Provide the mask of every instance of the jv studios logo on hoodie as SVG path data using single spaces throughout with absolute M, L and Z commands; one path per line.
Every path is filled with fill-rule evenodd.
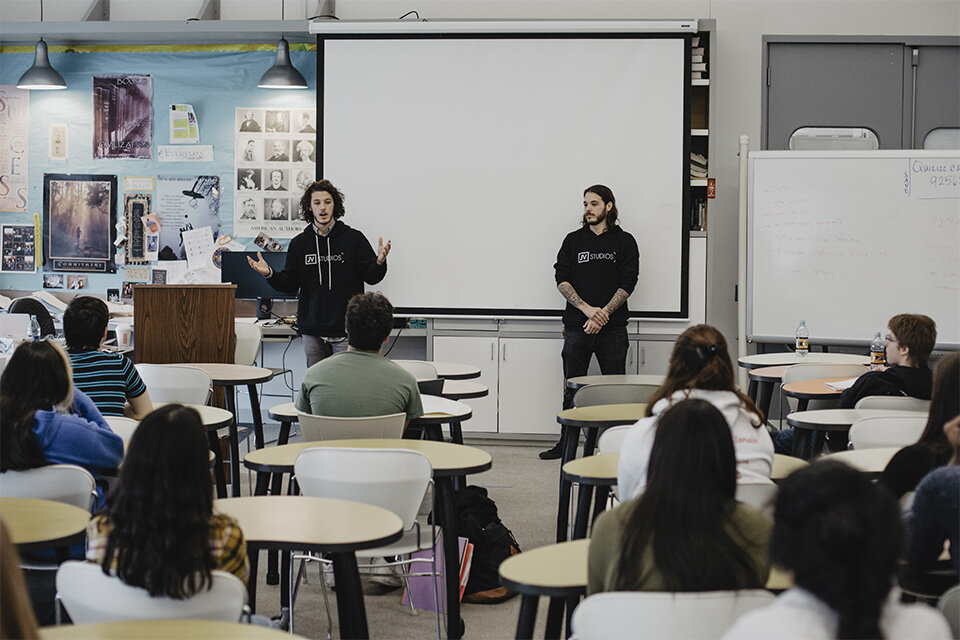
M 579 252 L 577 257 L 578 259 L 578 263 L 585 263 L 594 260 L 607 260 L 616 261 L 616 253 L 614 252 L 599 253 Z

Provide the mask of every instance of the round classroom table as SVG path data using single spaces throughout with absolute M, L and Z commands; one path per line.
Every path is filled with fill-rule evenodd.
M 291 473 L 299 453 L 308 448 L 321 447 L 386 448 L 415 450 L 426 456 L 431 463 L 435 487 L 437 522 L 443 531 L 444 558 L 445 566 L 459 566 L 459 555 L 453 484 L 454 477 L 483 472 L 492 467 L 492 457 L 486 452 L 477 448 L 451 443 L 428 440 L 388 439 L 347 439 L 288 444 L 250 452 L 244 459 L 244 464 L 253 471 L 257 472 L 256 493 L 261 495 L 267 492 L 270 474 Z M 456 572 L 448 572 L 445 577 L 446 599 L 452 604 L 447 613 L 447 629 L 451 637 L 460 637 L 459 631 L 461 627 L 459 594 L 459 578 Z
M 663 382 L 665 376 L 661 375 L 645 374 L 610 374 L 608 375 L 590 375 L 573 377 L 566 380 L 566 387 L 572 389 L 578 389 L 584 386 L 595 384 L 639 384 L 660 386 Z
M 328 498 L 297 496 L 252 496 L 248 497 L 219 499 L 214 502 L 215 511 L 235 518 L 243 532 L 249 550 L 250 576 L 257 576 L 259 549 L 275 549 L 286 552 L 305 551 L 331 554 L 336 584 L 338 617 L 341 636 L 347 638 L 368 638 L 368 630 L 362 590 L 354 551 L 379 547 L 400 540 L 403 532 L 403 521 L 394 513 L 384 508 L 362 503 Z M 256 598 L 256 579 L 252 577 L 248 583 L 248 600 L 252 611 Z M 293 576 L 288 576 L 288 602 L 292 603 Z M 291 605 L 289 628 L 293 632 L 294 617 Z
M 455 400 L 485 397 L 489 395 L 489 390 L 487 386 L 468 380 L 444 379 L 444 384 L 440 395 L 444 398 Z
M 878 448 L 851 450 L 829 454 L 823 459 L 837 460 L 875 477 L 879 476 L 896 453 L 901 450 L 901 447 L 884 447 Z
M 754 354 L 739 358 L 738 363 L 741 368 L 750 369 L 772 366 L 789 365 L 809 363 L 820 364 L 856 364 L 869 365 L 869 356 L 843 353 L 830 353 L 812 352 L 803 357 L 793 352 L 779 352 L 777 353 Z
M 162 619 L 164 620 L 143 620 L 43 627 L 39 629 L 40 639 L 45 640 L 127 640 L 134 638 L 141 640 L 168 640 L 174 638 L 189 638 L 197 640 L 280 640 L 303 637 L 278 630 L 256 625 L 207 620 Z
M 249 365 L 222 363 L 184 363 L 183 365 L 202 369 L 208 373 L 214 386 L 224 387 L 224 395 L 227 409 L 233 416 L 237 415 L 235 387 L 239 385 L 247 385 L 254 428 L 255 447 L 260 450 L 264 445 L 262 417 L 256 385 L 266 383 L 274 377 L 274 371 L 266 368 Z M 234 497 L 240 496 L 239 469 L 239 439 L 237 423 L 235 419 L 230 425 L 231 469 L 231 492 Z M 218 496 L 225 497 L 225 492 L 221 493 L 218 481 Z
M 503 560 L 499 568 L 500 582 L 506 587 L 521 594 L 521 602 L 516 634 L 518 640 L 532 638 L 540 596 L 550 597 L 545 638 L 559 638 L 565 609 L 567 613 L 567 628 L 570 628 L 570 618 L 580 599 L 586 593 L 589 540 L 573 540 L 530 550 Z
M 69 504 L 47 500 L 24 498 L 5 497 L 0 499 L 0 514 L 9 531 L 13 544 L 22 552 L 52 549 L 65 550 L 71 545 L 84 539 L 87 525 L 92 517 L 88 511 Z
M 480 368 L 472 365 L 424 360 L 405 360 L 401 359 L 394 362 L 413 362 L 424 363 L 432 365 L 436 371 L 439 378 L 453 380 L 478 378 L 481 374 Z
M 805 460 L 792 456 L 775 453 L 772 466 L 771 475 L 771 479 L 777 484 L 795 471 L 810 464 Z
M 599 454 L 573 460 L 562 465 L 562 476 L 568 483 L 579 483 L 581 496 L 585 491 L 587 495 L 587 510 L 582 513 L 578 509 L 574 523 L 573 539 L 581 539 L 586 537 L 588 523 L 587 518 L 590 502 L 594 504 L 593 521 L 606 508 L 606 498 L 609 494 L 611 487 L 617 484 L 619 452 L 614 453 Z M 572 505 L 567 504 L 568 511 Z
M 830 432 L 848 432 L 853 423 L 862 418 L 879 416 L 896 415 L 914 416 L 918 412 L 880 409 L 823 409 L 793 412 L 786 417 L 787 424 L 794 427 L 794 455 L 801 458 L 811 458 L 815 454 L 812 444 L 815 434 Z
M 571 408 L 560 412 L 556 418 L 561 427 L 561 444 L 562 448 L 557 525 L 557 541 L 562 542 L 568 538 L 568 510 L 566 506 L 570 498 L 571 484 L 563 478 L 562 467 L 575 458 L 581 429 L 586 429 L 583 457 L 591 456 L 594 452 L 600 428 L 631 424 L 645 416 L 647 403 L 628 403 L 626 404 L 610 404 Z M 581 493 L 577 508 L 577 518 L 586 519 L 589 506 L 586 493 Z

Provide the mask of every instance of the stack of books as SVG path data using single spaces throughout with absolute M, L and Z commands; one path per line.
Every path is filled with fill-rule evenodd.
M 707 64 L 705 60 L 705 47 L 700 46 L 700 37 L 695 35 L 692 39 L 691 60 L 691 79 L 704 79 L 708 77 L 707 72 Z
M 707 158 L 694 152 L 690 152 L 690 177 L 696 179 L 706 178 L 708 176 L 707 167 Z

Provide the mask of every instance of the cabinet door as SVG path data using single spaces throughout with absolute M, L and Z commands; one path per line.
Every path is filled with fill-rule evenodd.
M 654 341 L 642 340 L 637 343 L 638 349 L 638 367 L 637 372 L 640 374 L 666 374 L 668 369 L 669 359 L 673 346 L 673 341 Z
M 451 362 L 467 364 L 478 367 L 481 372 L 480 377 L 471 380 L 489 387 L 489 395 L 485 397 L 468 399 L 461 401 L 471 407 L 473 416 L 462 424 L 462 430 L 467 433 L 472 432 L 497 432 L 498 386 L 498 346 L 496 337 L 479 337 L 435 336 L 433 340 L 433 360 L 440 362 Z
M 500 404 L 499 421 L 500 433 L 559 434 L 560 429 L 555 417 L 562 407 L 563 378 L 561 354 L 562 340 L 547 338 L 500 338 L 499 388 Z

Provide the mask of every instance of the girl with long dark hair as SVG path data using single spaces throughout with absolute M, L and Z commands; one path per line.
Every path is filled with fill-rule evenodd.
M 649 401 L 645 418 L 639 420 L 624 441 L 618 466 L 618 484 L 621 497 L 625 499 L 638 496 L 647 481 L 647 470 L 659 416 L 674 404 L 687 399 L 701 399 L 711 403 L 723 414 L 733 438 L 737 464 L 737 481 L 744 483 L 770 483 L 773 458 L 773 444 L 763 424 L 763 416 L 750 399 L 736 388 L 733 369 L 724 335 L 712 326 L 701 324 L 689 328 L 678 337 L 671 354 L 666 379 Z
M 960 414 L 960 353 L 954 352 L 942 358 L 935 367 L 933 373 L 933 389 L 927 424 L 917 443 L 904 448 L 895 454 L 884 470 L 879 480 L 898 499 L 908 492 L 913 491 L 921 479 L 929 472 L 948 463 L 953 453 L 953 448 L 947 438 L 944 428 L 945 424 Z
M 947 623 L 934 609 L 922 604 L 904 605 L 899 602 L 899 590 L 893 588 L 904 537 L 897 503 L 887 491 L 861 472 L 836 461 L 821 460 L 793 473 L 781 483 L 775 505 L 775 520 L 771 542 L 771 561 L 792 574 L 795 586 L 782 594 L 769 606 L 746 614 L 725 634 L 724 638 L 890 639 L 951 638 Z
M 771 523 L 760 511 L 735 500 L 737 470 L 733 442 L 724 416 L 709 401 L 688 400 L 677 403 L 662 414 L 652 449 L 646 488 L 641 496 L 601 515 L 596 521 L 591 539 L 588 567 L 588 593 L 616 590 L 673 591 L 701 591 L 759 588 L 765 584 L 769 568 L 766 559 Z
M 245 542 L 238 524 L 229 516 L 214 514 L 207 443 L 200 416 L 195 410 L 179 405 L 167 405 L 149 414 L 138 426 L 131 440 L 116 488 L 109 495 L 105 512 L 90 522 L 87 531 L 87 559 L 101 565 L 105 573 L 112 571 L 126 584 L 144 588 L 152 595 L 184 599 L 211 585 L 211 570 L 217 569 L 231 572 L 245 582 L 249 576 Z
M 0 472 L 31 469 L 51 464 L 72 464 L 82 466 L 95 475 L 106 469 L 116 468 L 123 457 L 123 440 L 114 434 L 90 398 L 73 387 L 70 361 L 63 349 L 51 341 L 35 341 L 21 344 L 12 355 L 0 379 Z

